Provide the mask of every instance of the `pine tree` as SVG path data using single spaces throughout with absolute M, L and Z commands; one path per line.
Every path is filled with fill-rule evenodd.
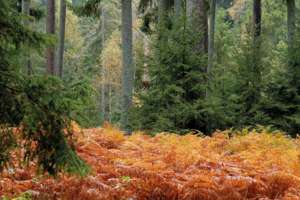
M 122 101 L 121 106 L 122 104 L 121 124 L 122 128 L 127 134 L 131 134 L 131 129 L 129 125 L 129 121 L 128 114 L 129 116 L 129 111 L 132 105 L 133 88 L 134 78 L 133 53 L 132 36 L 132 0 L 122 0 L 122 59 L 123 63 L 122 74 Z
M 54 35 L 55 33 L 55 0 L 47 0 L 47 14 L 46 29 L 46 33 Z M 53 46 L 47 48 L 46 58 L 47 64 L 47 73 L 51 75 L 55 75 L 56 74 L 55 59 L 55 51 Z
M 64 56 L 65 38 L 65 34 L 66 16 L 66 4 L 65 0 L 61 0 L 60 3 L 60 23 L 59 36 L 59 40 L 58 57 L 58 61 L 59 77 L 61 77 L 62 79 L 63 73 Z

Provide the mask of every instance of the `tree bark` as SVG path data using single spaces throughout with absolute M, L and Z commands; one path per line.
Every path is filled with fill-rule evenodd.
M 180 17 L 182 9 L 182 0 L 174 0 L 174 5 L 175 15 L 177 18 Z
M 215 29 L 215 25 L 216 7 L 216 0 L 211 0 L 209 15 L 209 33 L 208 50 L 208 66 L 207 71 L 209 74 L 213 66 L 214 48 L 214 41 Z
M 106 67 L 104 62 L 102 62 L 102 72 L 101 76 L 102 76 L 101 95 L 101 110 L 103 122 L 105 122 L 109 120 L 109 114 L 108 103 L 108 76 Z M 106 11 L 103 4 L 101 6 L 101 13 L 100 20 L 101 20 L 100 27 L 101 31 L 101 35 L 102 51 L 104 48 L 105 41 L 106 25 Z
M 261 33 L 261 19 L 262 13 L 261 0 L 254 0 L 253 7 L 253 27 L 254 39 L 256 42 L 256 39 L 260 37 Z
M 27 72 L 28 75 L 31 75 L 32 71 L 32 68 L 30 54 L 30 49 L 27 50 L 29 51 L 26 51 L 25 55 L 26 59 L 25 57 L 26 62 Z M 30 0 L 22 0 L 22 13 L 27 16 L 30 16 Z M 30 21 L 28 19 L 24 19 L 23 23 L 25 27 L 30 27 Z
M 296 25 L 296 9 L 295 0 L 286 0 L 287 2 L 287 16 L 288 34 L 288 46 L 290 52 L 291 50 L 293 45 L 295 33 Z
M 61 79 L 63 76 L 63 72 L 64 54 L 65 38 L 65 34 L 66 16 L 66 4 L 65 0 L 61 0 L 60 3 L 60 22 L 59 39 L 59 44 L 58 55 L 58 59 L 59 75 Z
M 158 21 L 159 19 L 158 23 L 160 27 L 163 26 L 163 27 L 166 26 L 167 15 L 168 11 L 168 0 L 160 0 L 159 3 L 158 12 L 159 10 Z
M 131 134 L 131 129 L 130 129 L 128 117 L 130 108 L 132 106 L 133 86 L 134 73 L 133 58 L 132 35 L 132 0 L 122 0 L 122 59 L 123 63 L 122 72 L 122 104 L 121 125 L 122 129 L 128 134 Z
M 47 3 L 47 13 L 46 26 L 46 30 L 47 34 L 51 34 L 54 35 L 55 33 L 55 0 L 48 0 Z M 46 57 L 47 73 L 50 75 L 55 75 L 56 71 L 55 64 L 55 49 L 52 45 L 51 47 L 48 47 L 46 53 Z
M 78 1 L 79 0 L 72 0 L 72 5 L 75 6 L 77 5 Z
M 204 55 L 207 54 L 208 48 L 208 26 L 207 9 L 206 0 L 187 0 L 186 8 L 187 10 L 186 11 L 189 21 L 191 27 L 194 27 L 196 32 L 200 33 L 198 39 L 197 44 L 195 47 L 195 51 L 199 53 L 200 55 Z

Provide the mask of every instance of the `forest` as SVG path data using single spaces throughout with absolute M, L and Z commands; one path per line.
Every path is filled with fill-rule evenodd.
M 246 200 L 300 200 L 300 89 L 300 0 L 0 0 L 0 200 Z

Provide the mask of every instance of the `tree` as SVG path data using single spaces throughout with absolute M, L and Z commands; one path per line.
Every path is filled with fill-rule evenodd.
M 288 12 L 287 16 L 288 34 L 288 45 L 290 50 L 288 51 L 291 51 L 291 47 L 292 49 L 295 34 L 296 22 L 296 9 L 295 0 L 286 0 L 287 8 L 287 12 Z
M 207 54 L 208 46 L 208 31 L 207 12 L 208 6 L 206 0 L 187 0 L 186 11 L 190 22 L 190 26 L 194 28 L 196 32 L 200 33 L 198 39 L 197 45 L 195 47 L 195 51 L 196 51 L 200 54 L 205 55 Z
M 174 0 L 174 4 L 175 16 L 178 17 L 181 15 L 182 7 L 182 0 Z
M 215 25 L 216 7 L 216 0 L 211 0 L 210 2 L 209 19 L 209 33 L 208 38 L 209 36 L 208 45 L 208 65 L 207 72 L 210 73 L 211 69 L 213 65 L 214 49 L 214 41 L 215 29 Z M 207 75 L 209 76 L 209 74 Z
M 40 50 L 50 38 L 43 34 L 29 29 L 22 24 L 23 17 L 15 5 L 15 1 L 0 1 L 0 24 L 2 25 L 0 33 L 0 120 L 1 127 L 0 132 L 1 148 L 0 159 L 0 170 L 8 164 L 12 149 L 19 147 L 24 147 L 24 151 L 23 157 L 24 161 L 37 161 L 37 166 L 41 168 L 42 170 L 51 174 L 56 174 L 61 171 L 78 172 L 82 175 L 89 171 L 84 162 L 78 157 L 70 145 L 71 124 L 72 114 L 75 108 L 79 106 L 80 96 L 84 96 L 87 90 L 83 89 L 80 91 L 76 89 L 79 84 L 71 89 L 64 86 L 62 81 L 55 77 L 37 75 L 29 76 L 24 76 L 20 71 L 20 56 L 22 52 L 19 47 L 25 44 L 32 49 Z M 12 133 L 12 129 L 7 127 L 21 127 L 22 133 L 15 138 L 16 135 Z M 20 141 L 17 146 L 14 144 Z M 32 144 L 35 144 L 33 148 Z
M 28 17 L 30 16 L 30 0 L 22 0 L 22 13 Z M 25 53 L 27 69 L 27 73 L 29 76 L 32 72 L 32 69 L 30 55 L 29 48 Z M 23 21 L 24 26 L 29 28 L 30 24 L 29 20 L 28 19 L 24 19 Z
M 46 26 L 46 30 L 47 34 L 51 34 L 54 35 L 55 33 L 55 0 L 48 0 L 47 3 L 47 15 Z M 50 75 L 55 75 L 56 71 L 55 62 L 55 53 L 54 46 L 51 46 L 47 48 L 46 54 L 47 72 Z
M 77 5 L 78 1 L 79 0 L 72 0 L 72 5 L 75 6 Z
M 103 59 L 101 65 L 102 65 L 101 74 L 102 83 L 101 86 L 101 112 L 103 121 L 109 121 L 110 117 L 109 103 L 110 99 L 109 98 L 109 88 L 108 77 L 109 75 L 104 62 L 103 63 Z M 106 9 L 104 4 L 102 4 L 101 9 L 101 15 L 100 17 L 101 23 L 100 27 L 101 31 L 101 42 L 103 47 L 102 51 L 103 53 L 106 36 L 106 23 L 107 19 L 106 14 Z
M 260 37 L 261 33 L 261 23 L 262 13 L 262 9 L 261 0 L 254 0 L 253 7 L 253 29 L 254 39 L 256 43 L 256 40 Z
M 59 42 L 58 57 L 58 61 L 59 75 L 62 79 L 63 73 L 64 55 L 65 33 L 66 15 L 66 4 L 65 0 L 61 0 L 60 3 L 60 23 L 59 38 Z
M 129 121 L 128 117 L 130 108 L 132 104 L 133 89 L 134 75 L 133 56 L 132 35 L 132 0 L 122 0 L 121 6 L 122 10 L 122 59 L 123 63 L 122 74 L 122 101 L 121 106 L 122 104 L 121 125 L 122 129 L 127 133 L 130 134 L 131 131 L 129 125 Z

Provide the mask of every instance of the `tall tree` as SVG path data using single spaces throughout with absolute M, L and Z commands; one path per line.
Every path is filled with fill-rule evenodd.
M 75 6 L 77 5 L 78 1 L 79 0 L 72 0 L 72 5 Z
M 195 50 L 204 55 L 207 54 L 208 46 L 208 21 L 207 12 L 208 6 L 206 0 L 187 0 L 186 5 L 187 13 L 191 26 L 194 27 L 196 32 L 200 33 L 198 39 L 197 45 L 195 46 Z
M 174 4 L 175 16 L 178 17 L 181 15 L 182 5 L 182 0 L 174 0 Z
M 63 74 L 63 70 L 64 56 L 65 36 L 65 32 L 66 16 L 66 4 L 65 0 L 61 0 L 60 3 L 60 22 L 59 39 L 58 57 L 58 65 L 59 71 L 59 75 L 62 79 Z
M 109 107 L 109 100 L 110 102 L 109 95 L 109 89 L 108 72 L 106 68 L 105 64 L 102 60 L 102 67 L 101 76 L 102 80 L 101 89 L 101 112 L 103 121 L 109 121 L 109 112 L 110 114 Z M 106 9 L 104 4 L 102 4 L 101 7 L 101 13 L 100 18 L 101 22 L 100 23 L 101 34 L 102 52 L 103 50 L 106 38 L 106 14 Z
M 163 28 L 166 24 L 167 16 L 168 16 L 169 0 L 161 0 L 159 1 L 158 10 L 158 22 L 160 27 L 163 26 Z
M 30 0 L 22 0 L 22 13 L 28 17 L 30 16 Z M 29 75 L 32 73 L 32 67 L 31 63 L 30 54 L 29 48 L 27 52 L 27 49 L 25 55 L 28 76 Z M 29 28 L 30 25 L 30 21 L 28 19 L 24 19 L 23 22 L 25 23 L 23 23 L 25 27 Z
M 46 30 L 47 34 L 51 34 L 54 35 L 55 33 L 55 0 L 48 0 L 47 3 L 47 13 Z M 55 64 L 55 48 L 52 46 L 47 48 L 46 55 L 47 73 L 51 75 L 55 75 L 56 71 Z
M 122 71 L 122 104 L 121 124 L 122 128 L 127 134 L 131 134 L 131 130 L 129 126 L 129 122 L 128 118 L 129 114 L 129 110 L 132 104 L 133 89 L 134 75 L 133 56 L 132 37 L 132 0 L 122 0 L 122 6 L 121 4 L 122 12 L 122 66 L 123 64 Z
M 291 49 L 293 44 L 295 34 L 296 22 L 296 9 L 295 0 L 286 0 L 287 8 L 287 12 L 288 12 L 287 16 L 288 32 L 288 43 L 289 49 Z
M 215 29 L 215 25 L 216 7 L 216 0 L 211 0 L 210 2 L 209 19 L 209 33 L 208 38 L 209 36 L 208 45 L 208 65 L 207 72 L 209 73 L 211 71 L 213 63 L 214 49 L 214 41 Z
M 253 7 L 253 28 L 254 40 L 256 40 L 260 37 L 261 33 L 261 23 L 262 13 L 262 9 L 261 0 L 254 0 Z

